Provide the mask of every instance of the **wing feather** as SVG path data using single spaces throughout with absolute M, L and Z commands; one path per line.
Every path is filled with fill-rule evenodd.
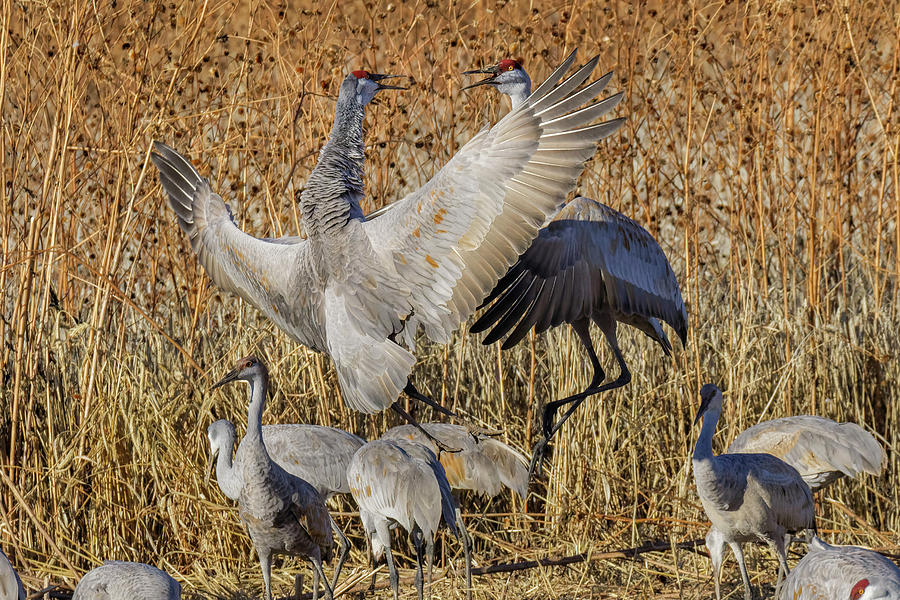
M 864 472 L 879 476 L 884 468 L 886 457 L 883 449 L 874 436 L 855 423 L 838 423 L 826 418 L 808 415 L 799 415 L 762 422 L 742 432 L 729 446 L 728 453 L 766 452 L 780 458 L 795 468 L 814 491 L 841 476 L 855 477 Z
M 272 240 L 259 239 L 245 233 L 238 228 L 227 205 L 185 157 L 161 142 L 154 142 L 151 158 L 159 171 L 161 181 L 180 226 L 188 236 L 192 247 L 205 271 L 219 288 L 236 294 L 260 310 L 293 338 L 320 352 L 326 347 L 315 325 L 320 316 L 321 298 L 310 291 L 313 287 L 304 284 L 313 277 L 307 270 L 308 247 L 306 241 L 295 237 Z
M 624 120 L 583 126 L 613 106 L 615 102 L 577 112 L 570 123 L 563 120 L 568 112 L 579 107 L 567 102 L 573 91 L 585 81 L 596 64 L 596 58 L 555 87 L 574 58 L 570 57 L 522 106 L 509 113 L 497 125 L 474 136 L 427 184 L 365 224 L 372 244 L 389 251 L 398 274 L 415 290 L 433 290 L 434 294 L 414 293 L 411 314 L 405 325 L 404 340 L 410 343 L 419 324 L 434 341 L 447 341 L 449 334 L 467 317 L 528 245 L 550 214 L 554 213 L 583 169 L 583 162 L 594 154 L 596 142 L 616 130 Z M 592 84 L 593 93 L 580 96 L 585 103 L 603 88 Z M 544 125 L 556 118 L 557 127 Z
M 620 320 L 640 328 L 663 345 L 664 349 L 669 348 L 668 340 L 654 319 L 659 318 L 670 324 L 685 341 L 687 321 L 679 286 L 665 254 L 649 233 L 630 219 L 606 206 L 586 198 L 577 198 L 561 209 L 522 255 L 510 272 L 516 274 L 515 279 L 503 277 L 488 297 L 496 302 L 471 326 L 474 333 L 492 328 L 484 343 L 491 343 L 509 331 L 520 318 L 525 318 L 503 346 L 508 348 L 522 338 L 531 323 L 537 333 L 562 323 L 588 317 L 605 307 L 612 309 Z M 545 311 L 543 316 L 528 313 L 511 298 L 530 288 L 526 282 L 535 280 L 547 281 L 547 285 L 540 286 L 541 293 L 551 295 L 550 299 L 532 302 L 528 306 Z M 519 308 L 517 315 L 511 314 L 511 308 L 500 313 L 494 306 Z

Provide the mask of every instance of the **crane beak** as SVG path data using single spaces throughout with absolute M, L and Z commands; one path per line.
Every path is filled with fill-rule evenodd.
M 487 67 L 489 68 L 471 70 L 463 72 L 463 75 L 482 74 L 490 74 L 491 76 L 462 88 L 462 90 L 470 89 L 482 85 L 490 84 L 494 83 L 496 78 L 499 73 L 496 67 Z
M 704 397 L 698 410 L 695 418 L 693 424 L 695 427 L 699 423 L 703 415 L 706 411 L 709 405 L 710 401 L 709 397 Z
M 208 464 L 206 471 L 205 482 L 205 486 L 209 487 L 211 479 L 211 475 L 215 465 L 216 455 L 211 452 L 209 457 Z
M 409 89 L 407 87 L 383 84 L 380 81 L 391 78 L 404 77 L 409 77 L 402 75 L 391 75 L 387 74 L 369 73 L 369 79 L 377 83 L 378 83 L 378 90 L 390 89 L 403 90 Z
M 209 390 L 214 390 L 228 383 L 237 379 L 241 369 L 236 368 L 229 372 L 221 379 L 212 386 Z

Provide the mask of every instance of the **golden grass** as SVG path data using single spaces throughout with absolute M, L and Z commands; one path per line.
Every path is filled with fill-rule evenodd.
M 367 117 L 369 209 L 422 184 L 475 131 L 507 107 L 486 89 L 460 93 L 462 70 L 508 56 L 520 57 L 538 82 L 575 46 L 582 61 L 599 52 L 601 69 L 616 71 L 611 89 L 627 91 L 617 114 L 629 117 L 626 126 L 600 149 L 577 190 L 632 215 L 659 239 L 679 276 L 691 318 L 690 342 L 669 361 L 641 335 L 621 335 L 635 381 L 621 391 L 587 401 L 557 440 L 550 476 L 524 507 L 507 497 L 468 505 L 491 515 L 471 520 L 479 564 L 629 547 L 654 539 L 677 542 L 703 536 L 705 525 L 690 473 L 691 419 L 701 383 L 717 381 L 728 394 L 719 447 L 759 419 L 809 412 L 865 424 L 889 450 L 885 476 L 835 485 L 821 503 L 821 529 L 837 531 L 834 540 L 895 550 L 900 542 L 898 459 L 898 287 L 900 231 L 897 4 L 889 1 L 816 3 L 508 2 L 371 1 L 339 3 L 96 1 L 40 2 L 3 0 L 0 33 L 0 99 L 2 122 L 0 241 L 0 462 L 0 542 L 33 590 L 48 581 L 72 581 L 106 557 L 159 564 L 203 597 L 261 588 L 256 560 L 231 504 L 205 482 L 207 424 L 220 416 L 243 422 L 245 400 L 240 390 L 211 394 L 207 388 L 237 356 L 256 351 L 269 362 L 276 388 L 266 422 L 306 421 L 337 425 L 371 438 L 395 421 L 392 416 L 364 418 L 343 407 L 329 361 L 295 345 L 251 308 L 210 286 L 164 200 L 148 156 L 151 139 L 163 139 L 190 155 L 232 206 L 241 227 L 258 236 L 298 232 L 300 218 L 293 200 L 329 130 L 335 90 L 347 71 L 358 67 L 413 76 L 413 90 L 380 97 Z M 582 389 L 590 374 L 576 337 L 564 327 L 503 354 L 461 331 L 450 346 L 422 345 L 414 376 L 419 386 L 488 426 L 501 426 L 509 442 L 529 449 L 543 402 Z M 710 597 L 709 561 L 684 550 L 643 555 L 638 561 L 609 560 L 476 579 L 476 597 Z M 350 514 L 340 517 L 358 545 L 349 568 L 363 571 L 360 531 Z M 776 570 L 767 552 L 757 552 L 762 581 L 771 584 Z M 462 597 L 458 578 L 437 586 L 442 597 Z M 740 595 L 736 568 L 728 561 L 724 579 Z M 288 591 L 289 570 L 275 571 L 276 590 Z

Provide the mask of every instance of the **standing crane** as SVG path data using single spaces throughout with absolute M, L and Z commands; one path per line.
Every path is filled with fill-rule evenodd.
M 475 436 L 464 426 L 445 423 L 428 423 L 421 426 L 433 436 L 449 445 L 461 449 L 456 453 L 441 452 L 439 458 L 451 488 L 471 490 L 479 494 L 492 497 L 497 495 L 504 485 L 518 494 L 522 499 L 526 498 L 528 485 L 528 462 L 522 454 L 504 442 L 485 436 Z M 438 448 L 413 425 L 399 425 L 388 430 L 380 439 L 413 441 L 428 447 L 433 453 L 438 453 Z
M 853 546 L 832 546 L 815 537 L 810 541 L 808 554 L 802 558 L 785 580 L 780 600 L 900 600 L 900 570 L 894 562 L 876 552 Z
M 855 423 L 839 423 L 823 417 L 808 415 L 800 415 L 762 422 L 747 429 L 737 436 L 728 448 L 727 453 L 766 453 L 777 457 L 796 469 L 814 494 L 844 476 L 855 478 L 861 473 L 880 475 L 887 460 L 883 449 L 874 436 Z M 714 573 L 718 574 L 724 559 L 725 541 L 721 533 L 713 525 L 706 536 L 706 544 L 712 561 Z
M 587 105 L 600 90 L 594 85 L 575 91 L 589 77 L 595 61 L 559 83 L 574 60 L 574 52 L 531 96 L 528 105 L 511 112 L 493 127 L 479 132 L 427 183 L 398 202 L 377 219 L 365 221 L 357 207 L 364 191 L 357 177 L 363 159 L 362 126 L 365 105 L 376 94 L 379 83 L 351 75 L 342 83 L 332 132 L 299 200 L 307 239 L 260 240 L 238 230 L 225 204 L 184 156 L 157 142 L 152 156 L 169 199 L 203 266 L 218 287 L 235 292 L 260 310 L 295 340 L 332 358 L 344 400 L 355 410 L 372 414 L 394 406 L 401 391 L 423 400 L 408 378 L 416 359 L 411 351 L 420 326 L 431 340 L 446 344 L 451 333 L 470 316 L 574 186 L 587 160 L 594 154 L 597 142 L 617 130 L 624 119 L 591 124 L 608 109 L 603 102 Z
M 703 419 L 703 425 L 694 450 L 692 459 L 694 480 L 706 514 L 732 550 L 739 565 L 745 590 L 745 600 L 752 600 L 751 588 L 741 546 L 745 542 L 766 543 L 776 554 L 780 565 L 776 587 L 777 597 L 782 575 L 789 572 L 785 553 L 786 535 L 802 529 L 815 531 L 815 521 L 812 493 L 797 471 L 785 462 L 769 454 L 713 454 L 712 441 L 722 408 L 723 396 L 715 384 L 706 384 L 700 389 L 701 403 L 694 424 Z M 718 571 L 714 573 L 717 600 L 721 598 Z
M 25 600 L 26 596 L 24 588 L 20 578 L 7 557 L 1 550 L 0 552 L 0 600 Z
M 259 558 L 264 581 L 266 600 L 272 600 L 270 576 L 272 556 L 276 554 L 304 557 L 311 562 L 314 570 L 313 597 L 317 599 L 320 576 L 326 588 L 326 598 L 332 598 L 332 589 L 324 575 L 321 562 L 330 560 L 333 552 L 331 529 L 336 527 L 319 492 L 307 482 L 287 472 L 270 458 L 262 437 L 262 414 L 266 401 L 268 382 L 268 371 L 263 363 L 252 355 L 239 360 L 235 368 L 213 385 L 212 390 L 236 380 L 249 382 L 250 399 L 247 430 L 238 448 L 234 461 L 239 470 L 232 469 L 230 475 L 237 478 L 237 483 L 228 481 L 228 474 L 223 474 L 227 489 L 238 490 L 239 515 L 247 528 Z
M 263 444 L 273 461 L 290 474 L 307 482 L 315 488 L 326 502 L 335 495 L 350 493 L 346 477 L 347 467 L 354 453 L 364 444 L 365 440 L 348 432 L 336 428 L 305 424 L 277 424 L 262 426 Z M 236 436 L 235 426 L 225 418 L 211 424 L 208 428 L 208 438 L 210 445 L 210 461 L 216 460 L 216 477 L 219 488 L 226 497 L 238 502 L 242 483 L 241 478 L 242 466 L 234 463 L 232 457 Z M 332 518 L 332 529 L 340 541 L 341 549 L 332 583 L 332 590 L 336 585 L 343 565 L 349 553 L 351 543 Z
M 678 282 L 666 256 L 654 238 L 636 222 L 608 206 L 584 197 L 577 197 L 554 213 L 552 218 L 484 300 L 482 306 L 493 303 L 470 329 L 474 334 L 492 328 L 482 343 L 490 345 L 509 333 L 502 345 L 503 350 L 516 346 L 532 328 L 537 334 L 567 322 L 576 333 L 587 352 L 593 367 L 593 376 L 587 388 L 581 392 L 549 403 L 544 408 L 542 419 L 543 438 L 535 446 L 529 473 L 540 467 L 548 441 L 587 397 L 629 384 L 631 375 L 618 344 L 616 329 L 619 322 L 636 327 L 660 345 L 668 357 L 672 347 L 658 320 L 665 320 L 676 332 L 684 345 L 687 332 L 687 317 Z M 490 76 L 465 88 L 487 85 L 510 97 L 513 112 L 532 103 L 530 77 L 517 61 L 507 59 L 490 68 L 468 71 L 463 74 L 486 73 Z M 615 356 L 621 372 L 614 381 L 601 385 L 606 377 L 595 352 L 589 328 L 591 320 L 598 325 Z M 595 105 L 607 111 L 615 107 L 624 94 L 618 93 Z M 604 88 L 612 77 L 610 72 L 584 89 Z M 554 420 L 558 409 L 571 404 L 559 420 Z
M 423 600 L 423 544 L 427 566 L 427 581 L 431 595 L 434 536 L 442 516 L 448 528 L 461 539 L 466 552 L 467 597 L 471 598 L 471 564 L 467 540 L 455 501 L 452 497 L 449 483 L 443 468 L 431 450 L 424 446 L 408 440 L 374 440 L 360 448 L 351 461 L 348 471 L 351 493 L 359 506 L 361 519 L 371 545 L 373 562 L 385 554 L 394 600 L 399 598 L 399 578 L 390 549 L 390 530 L 397 526 L 403 527 L 411 536 L 416 550 L 417 570 L 415 581 L 419 600 Z
M 72 600 L 164 600 L 181 600 L 181 585 L 167 573 L 153 566 L 141 563 L 118 561 L 108 561 L 84 575 L 75 588 Z

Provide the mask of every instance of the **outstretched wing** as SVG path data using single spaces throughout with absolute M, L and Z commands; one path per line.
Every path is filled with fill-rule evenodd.
M 593 84 L 576 93 L 596 64 L 596 58 L 554 89 L 574 59 L 574 52 L 523 105 L 506 115 L 498 124 L 477 134 L 428 183 L 377 218 L 363 224 L 373 244 L 387 251 L 398 274 L 414 291 L 404 334 L 410 342 L 420 323 L 429 337 L 436 341 L 446 341 L 450 333 L 471 314 L 494 284 L 531 242 L 541 225 L 561 204 L 583 170 L 583 162 L 594 154 L 597 141 L 617 130 L 623 119 L 589 125 L 611 107 L 609 103 L 597 103 L 575 111 L 599 93 L 603 86 Z
M 578 197 L 561 209 L 493 289 L 483 304 L 494 303 L 474 324 L 470 331 L 477 333 L 493 327 L 482 343 L 493 343 L 512 330 L 503 345 L 504 349 L 516 345 L 532 327 L 538 334 L 555 326 L 591 316 L 594 311 L 606 306 L 656 339 L 667 341 L 655 319 L 662 319 L 675 329 L 682 341 L 686 339 L 687 317 L 677 279 L 663 251 L 653 237 L 633 220 L 594 200 Z
M 157 140 L 150 156 L 160 173 L 160 179 L 181 227 L 189 237 L 192 247 L 208 275 L 220 289 L 233 292 L 263 312 L 282 329 L 303 344 L 322 352 L 326 348 L 316 323 L 320 321 L 321 295 L 312 293 L 312 276 L 308 271 L 308 245 L 306 241 L 295 237 L 272 240 L 258 239 L 243 232 L 236 225 L 229 209 L 220 196 L 212 191 L 208 183 L 184 156 Z

